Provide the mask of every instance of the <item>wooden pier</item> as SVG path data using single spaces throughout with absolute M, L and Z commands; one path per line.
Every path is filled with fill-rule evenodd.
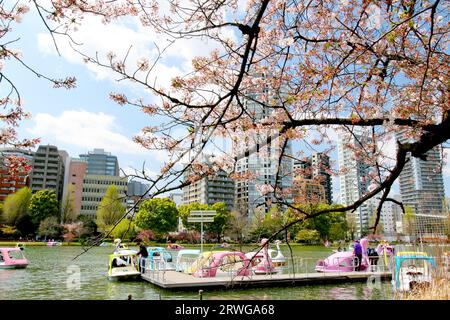
M 351 282 L 363 282 L 380 279 L 381 280 L 387 280 L 391 279 L 391 272 L 348 272 L 326 273 L 317 273 L 283 274 L 261 275 L 253 275 L 249 277 L 236 276 L 232 278 L 231 276 L 224 276 L 209 278 L 198 278 L 188 274 L 174 271 L 158 271 L 156 272 L 146 273 L 141 275 L 142 279 L 162 288 L 169 289 L 185 290 L 207 288 L 232 288 L 239 287 L 243 288 L 256 287 L 281 286 L 306 285 Z

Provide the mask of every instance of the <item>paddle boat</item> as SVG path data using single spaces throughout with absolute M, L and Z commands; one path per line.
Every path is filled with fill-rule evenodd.
M 28 264 L 28 261 L 25 257 L 21 249 L 17 247 L 13 248 L 0 248 L 0 269 L 15 269 L 26 268 Z
M 269 249 L 269 254 L 271 258 L 272 262 L 272 265 L 276 268 L 282 267 L 286 267 L 287 266 L 287 262 L 286 259 L 280 249 L 280 245 L 281 241 L 280 240 L 276 240 L 275 243 L 277 249 L 276 251 L 274 250 Z
M 422 287 L 430 285 L 432 280 L 432 274 L 433 270 L 436 270 L 436 263 L 434 258 L 428 256 L 428 254 L 424 252 L 398 252 L 395 258 L 395 269 L 393 275 L 392 284 L 396 292 L 407 292 Z
M 137 259 L 137 254 L 135 250 L 121 250 L 114 253 L 109 256 L 109 262 L 108 279 L 111 280 L 125 281 L 130 280 L 136 280 L 140 278 L 140 273 L 138 268 Z
M 119 238 L 114 240 L 115 252 L 118 252 L 122 250 L 129 250 L 129 248 L 126 244 L 122 243 L 121 238 L 120 240 Z
M 286 260 L 283 254 L 281 253 L 279 245 L 280 241 L 278 239 L 275 243 L 278 250 L 268 249 L 268 245 L 264 245 L 263 241 L 267 241 L 267 239 L 263 239 L 261 243 L 262 247 L 259 251 L 255 251 L 244 254 L 251 261 L 252 269 L 255 274 L 265 274 L 276 273 L 282 270 L 276 267 L 281 267 L 286 265 Z
M 358 264 L 357 258 L 354 256 L 353 251 L 342 251 L 340 252 L 335 252 L 327 258 L 323 260 L 319 260 L 316 265 L 315 270 L 318 272 L 350 272 L 355 271 L 355 268 Z M 362 249 L 362 259 L 360 269 L 360 271 L 366 271 L 370 265 L 368 256 L 367 251 L 367 239 L 363 238 L 360 242 Z
M 176 269 L 174 269 L 178 272 L 181 272 L 188 273 L 188 270 L 192 264 L 192 262 L 196 260 L 199 256 L 200 254 L 200 250 L 196 249 L 183 249 L 181 250 L 180 250 L 177 256 L 176 265 Z
M 176 269 L 173 258 L 172 254 L 166 249 L 162 247 L 147 247 L 148 256 L 145 260 L 145 270 L 174 270 Z
M 218 252 L 210 251 L 205 251 L 207 252 L 200 253 L 196 260 L 194 260 L 186 270 L 185 273 L 192 274 L 193 274 L 203 266 L 205 265 L 209 265 L 211 263 L 212 255 Z M 224 252 L 222 251 L 217 251 L 220 252 Z
M 277 273 L 278 271 L 272 264 L 272 260 L 269 254 L 268 247 L 269 247 L 269 243 L 268 239 L 265 238 L 261 240 L 261 244 L 262 248 L 260 252 L 262 255 L 260 260 L 256 266 L 253 266 L 252 271 L 256 274 L 268 274 Z
M 16 248 L 20 248 L 18 249 L 23 250 L 25 249 L 25 245 L 22 243 L 17 243 L 16 246 Z
M 200 261 L 204 264 L 197 263 L 198 268 L 193 274 L 194 277 L 219 277 L 224 275 L 229 276 L 251 276 L 251 265 L 249 260 L 244 253 L 236 251 L 222 251 L 220 252 L 211 253 L 209 257 L 205 261 L 205 256 L 203 255 L 199 257 Z
M 179 250 L 184 249 L 184 246 L 176 244 L 173 244 L 169 242 L 167 246 L 167 249 L 170 250 Z
M 61 246 L 62 244 L 62 242 L 61 241 L 57 241 L 51 240 L 47 242 L 47 246 L 50 247 L 57 246 Z

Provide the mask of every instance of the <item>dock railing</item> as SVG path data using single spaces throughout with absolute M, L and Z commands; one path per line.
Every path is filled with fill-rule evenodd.
M 335 270 L 324 272 L 320 272 L 316 271 L 316 267 L 321 260 L 316 258 L 308 258 L 295 256 L 293 257 L 286 257 L 286 265 L 275 267 L 277 273 L 269 272 L 255 274 L 255 269 L 250 267 L 251 271 L 248 276 L 239 275 L 239 271 L 243 267 L 245 267 L 245 263 L 239 261 L 239 266 L 233 267 L 234 263 L 228 263 L 217 267 L 217 271 L 216 278 L 229 279 L 229 281 L 240 279 L 256 279 L 262 276 L 270 279 L 275 277 L 280 278 L 294 278 L 299 275 L 317 277 L 325 276 L 331 272 L 335 274 L 343 274 L 355 271 L 359 262 L 356 257 L 352 258 L 350 266 L 347 259 L 341 258 L 337 261 L 327 261 L 334 265 L 339 265 L 346 263 L 345 265 Z M 171 282 L 165 277 L 168 270 L 168 264 L 162 259 L 141 259 L 141 270 L 144 270 L 145 276 L 161 282 Z M 391 265 L 385 265 L 382 258 L 376 260 L 365 270 L 360 272 L 367 272 L 375 274 L 391 273 Z M 186 266 L 190 266 L 193 272 L 199 269 L 207 270 L 211 268 L 206 263 L 202 266 L 196 265 L 197 258 L 185 258 L 183 263 L 184 267 L 178 269 L 180 273 L 186 273 Z M 200 275 L 208 273 L 206 272 L 199 272 Z
M 165 277 L 167 269 L 167 262 L 163 259 L 158 259 L 160 258 L 155 259 L 155 257 L 149 257 L 140 260 L 140 269 L 142 274 L 143 274 L 159 281 L 165 282 Z

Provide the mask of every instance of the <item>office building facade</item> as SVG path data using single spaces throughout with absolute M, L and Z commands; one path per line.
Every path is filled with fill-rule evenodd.
M 128 181 L 126 177 L 102 175 L 96 175 L 86 174 L 83 179 L 83 183 L 80 214 L 89 216 L 95 219 L 99 204 L 103 198 L 109 186 L 113 185 L 117 186 L 118 194 L 118 199 L 125 208 L 127 207 L 127 196 L 126 196 Z
M 71 158 L 69 168 L 68 186 L 67 190 L 74 193 L 73 197 L 74 201 L 74 209 L 77 214 L 81 213 L 81 207 L 83 187 L 84 179 L 86 174 L 87 164 L 85 160 L 75 158 Z
M 108 152 L 105 152 L 104 149 L 95 149 L 85 154 L 79 155 L 80 159 L 87 161 L 87 174 L 92 175 L 119 176 L 119 165 L 117 157 Z
M 33 157 L 33 167 L 31 175 L 31 189 L 33 193 L 45 189 L 54 190 L 59 201 L 62 201 L 64 182 L 65 168 L 64 161 L 56 146 L 48 145 L 40 145 L 35 153 Z
M 127 195 L 130 197 L 140 197 L 144 195 L 147 191 L 149 187 L 149 185 L 142 183 L 138 181 L 129 181 L 127 187 Z

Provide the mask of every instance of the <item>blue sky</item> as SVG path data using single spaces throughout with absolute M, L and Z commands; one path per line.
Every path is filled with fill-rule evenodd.
M 69 90 L 52 88 L 52 84 L 36 77 L 24 68 L 12 63 L 6 65 L 6 72 L 11 75 L 22 96 L 26 110 L 32 112 L 32 118 L 22 122 L 19 130 L 21 137 L 40 137 L 43 144 L 53 144 L 68 152 L 70 156 L 75 157 L 94 148 L 102 148 L 118 156 L 121 168 L 129 172 L 129 168 L 141 168 L 145 160 L 148 173 L 158 172 L 165 159 L 164 153 L 145 150 L 133 142 L 132 138 L 143 126 L 153 125 L 148 117 L 135 108 L 120 106 L 108 98 L 109 93 L 119 91 L 131 96 L 140 95 L 151 101 L 152 95 L 137 86 L 117 82 L 115 76 L 109 72 L 91 65 L 86 65 L 67 45 L 64 39 L 59 39 L 59 46 L 62 56 L 57 56 L 50 37 L 36 16 L 30 12 L 19 25 L 15 25 L 16 35 L 20 33 L 20 48 L 26 63 L 49 76 L 60 78 L 74 75 L 77 79 L 77 88 Z M 82 50 L 91 54 L 99 49 L 100 57 L 104 57 L 109 50 L 118 51 L 118 56 L 133 45 L 131 61 L 143 56 L 151 57 L 156 54 L 153 41 L 164 41 L 159 36 L 145 32 L 132 22 L 114 24 L 106 26 L 94 19 L 85 19 L 74 38 L 83 43 Z M 212 46 L 197 40 L 193 42 L 182 42 L 169 49 L 157 70 L 157 80 L 166 85 L 173 76 L 180 75 L 189 69 L 192 57 L 206 53 Z M 446 194 L 450 196 L 450 167 L 446 165 L 444 172 Z M 339 189 L 338 179 L 334 178 L 333 183 L 336 195 Z M 336 161 L 337 152 L 333 151 L 332 156 Z

